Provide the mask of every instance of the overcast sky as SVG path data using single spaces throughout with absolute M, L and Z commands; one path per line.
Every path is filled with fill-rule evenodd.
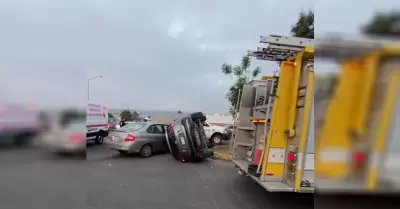
M 124 108 L 180 110 L 187 111 L 226 112 L 229 104 L 224 97 L 231 82 L 230 78 L 222 75 L 220 67 L 223 62 L 237 64 L 248 49 L 254 49 L 258 46 L 259 36 L 273 34 L 288 35 L 292 24 L 297 20 L 300 11 L 315 8 L 316 32 L 337 31 L 355 34 L 361 24 L 370 18 L 374 10 L 392 8 L 399 5 L 399 1 L 389 0 L 366 0 L 360 5 L 358 1 L 332 0 L 253 0 L 249 1 L 237 0 L 152 0 L 143 1 L 131 0 L 0 0 L 0 95 L 12 101 L 33 102 L 43 105 L 81 105 L 87 102 L 87 78 L 100 75 L 105 77 L 90 81 L 90 100 L 107 104 L 111 107 Z M 277 65 L 273 63 L 254 60 L 253 67 L 261 66 L 264 74 L 270 74 Z

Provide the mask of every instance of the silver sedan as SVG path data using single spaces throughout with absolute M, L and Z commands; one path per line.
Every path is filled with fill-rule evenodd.
M 153 153 L 160 152 L 164 152 L 168 151 L 168 147 L 165 136 L 167 125 L 163 124 L 150 123 L 140 122 L 134 123 L 128 123 L 124 126 L 118 129 L 110 130 L 109 136 L 107 137 L 105 142 L 110 148 L 118 151 L 123 155 L 136 153 L 143 157 L 150 157 Z

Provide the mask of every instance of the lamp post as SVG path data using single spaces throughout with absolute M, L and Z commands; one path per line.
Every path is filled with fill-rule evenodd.
M 90 80 L 91 80 L 99 78 L 103 78 L 103 76 L 94 76 L 96 77 L 92 77 L 88 79 L 87 86 L 87 98 L 88 102 L 90 99 L 90 88 L 89 83 L 90 85 Z

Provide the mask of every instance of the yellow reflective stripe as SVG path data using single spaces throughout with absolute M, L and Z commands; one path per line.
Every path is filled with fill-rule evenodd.
M 393 118 L 392 113 L 393 108 L 396 102 L 400 77 L 399 73 L 393 71 L 390 76 L 390 80 L 387 89 L 386 95 L 386 99 L 384 103 L 383 110 L 380 121 L 376 137 L 375 138 L 375 142 L 372 148 L 375 153 L 379 153 L 383 152 L 385 147 L 390 126 Z M 374 161 L 374 165 L 370 167 L 368 174 L 367 179 L 366 185 L 368 190 L 373 190 L 376 188 L 378 181 L 378 174 L 379 170 L 375 164 L 379 164 L 380 159 L 378 155 L 375 163 Z

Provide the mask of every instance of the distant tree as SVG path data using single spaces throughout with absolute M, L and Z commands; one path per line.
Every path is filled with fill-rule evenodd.
M 132 120 L 136 120 L 135 121 L 139 120 L 139 113 L 137 111 L 133 111 L 132 116 Z
M 123 110 L 120 114 L 121 119 L 122 117 L 126 120 L 129 121 L 133 120 L 133 113 L 129 110 Z
M 182 114 L 182 111 L 180 110 L 179 109 L 177 113 L 179 114 Z
M 242 90 L 244 86 L 253 83 L 254 79 L 261 73 L 261 68 L 259 67 L 254 68 L 256 69 L 250 70 L 251 62 L 251 58 L 248 56 L 243 56 L 241 60 L 241 64 L 236 66 L 233 66 L 229 64 L 225 63 L 221 66 L 222 73 L 229 76 L 234 77 L 235 81 L 229 89 L 228 94 L 227 92 L 226 97 L 230 103 L 230 106 L 229 111 L 232 116 L 236 113 L 235 107 L 237 102 L 239 98 L 238 95 L 240 90 Z
M 111 118 L 109 119 L 114 118 L 114 115 L 110 113 L 108 113 L 108 118 Z
M 291 30 L 291 35 L 295 37 L 306 38 L 314 39 L 314 14 L 311 10 L 307 12 L 301 12 L 297 21 L 292 27 Z
M 361 28 L 361 32 L 368 35 L 376 35 L 381 36 L 396 37 L 400 37 L 400 12 L 398 11 L 393 11 L 389 12 L 380 12 L 376 13 L 368 23 L 364 24 Z

